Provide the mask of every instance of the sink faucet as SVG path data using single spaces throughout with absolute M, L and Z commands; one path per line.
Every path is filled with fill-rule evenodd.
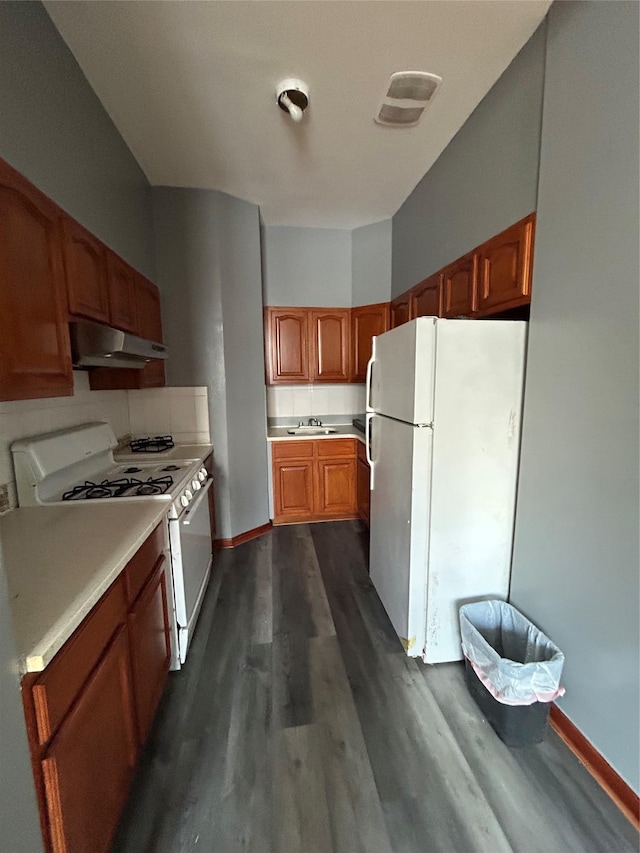
M 313 427 L 313 426 L 320 427 L 322 426 L 322 422 L 318 419 L 314 417 L 308 419 L 308 426 Z

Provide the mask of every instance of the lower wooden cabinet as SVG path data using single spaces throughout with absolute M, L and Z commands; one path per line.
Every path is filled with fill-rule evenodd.
M 357 517 L 356 496 L 356 439 L 322 439 L 311 440 L 274 442 L 272 446 L 273 468 L 274 524 L 280 524 L 327 520 L 337 520 Z
M 148 734 L 164 685 L 170 662 L 170 644 L 164 566 L 164 529 L 157 528 L 67 642 L 41 673 L 28 674 L 22 680 L 22 692 L 45 850 L 50 853 L 107 853 L 126 799 L 137 756 Z
M 121 627 L 49 747 L 42 762 L 42 768 L 53 853 L 89 851 L 96 853 L 108 850 L 126 799 L 137 753 L 137 745 L 133 723 L 133 701 L 126 631 Z
M 357 456 L 357 509 L 358 517 L 368 525 L 370 516 L 370 467 L 366 457 L 366 451 L 364 446 L 359 442 Z

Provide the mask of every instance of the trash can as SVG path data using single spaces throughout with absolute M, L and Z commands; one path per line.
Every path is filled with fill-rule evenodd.
M 563 653 L 552 641 L 514 607 L 506 602 L 493 600 L 464 605 L 460 609 L 460 625 L 468 690 L 486 718 L 501 739 L 510 747 L 523 747 L 543 742 L 547 727 L 550 703 L 565 692 L 560 682 L 564 659 Z

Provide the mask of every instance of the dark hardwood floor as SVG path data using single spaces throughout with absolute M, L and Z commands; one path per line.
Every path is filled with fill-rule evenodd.
M 583 853 L 639 850 L 637 833 L 551 729 L 542 745 L 519 750 L 508 749 L 485 722 L 466 689 L 460 663 L 430 667 L 405 656 L 366 572 L 366 539 L 358 521 L 279 527 L 261 538 L 216 555 L 215 570 L 186 666 L 178 673 L 172 673 L 113 848 L 114 853 L 234 853 L 321 853 L 328 851 L 373 853 L 462 852 Z

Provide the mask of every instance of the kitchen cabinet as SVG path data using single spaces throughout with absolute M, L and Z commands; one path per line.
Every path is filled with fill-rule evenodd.
M 390 302 L 390 321 L 391 328 L 395 328 L 409 321 L 410 317 L 410 292 L 403 294 Z
M 137 330 L 137 319 L 133 273 L 130 267 L 115 254 L 107 250 L 106 256 L 107 260 L 109 304 L 110 324 L 116 328 L 135 334 Z
M 368 526 L 370 514 L 370 467 L 366 457 L 366 450 L 364 445 L 359 442 L 357 450 L 357 511 L 359 518 L 363 520 Z
M 164 567 L 165 532 L 161 524 L 147 539 L 132 560 L 42 672 L 26 674 L 21 684 L 46 853 L 100 853 L 109 849 L 127 794 L 139 750 L 146 738 L 169 670 L 170 646 Z
M 73 382 L 67 317 L 60 217 L 58 209 L 29 182 L 7 164 L 0 159 L 0 323 L 0 400 L 16 400 L 73 395 Z
M 530 303 L 535 214 L 532 214 L 486 242 L 479 248 L 479 272 L 477 306 L 478 316 L 495 313 Z
M 478 251 L 473 251 L 447 266 L 442 272 L 443 304 L 443 317 L 448 318 L 453 318 L 461 316 L 468 317 L 476 311 L 479 255 Z
M 310 353 L 311 361 L 310 368 L 311 382 L 348 382 L 350 378 L 350 309 L 312 309 L 309 313 L 311 340 L 311 348 Z
M 411 290 L 410 295 L 410 318 L 414 319 L 421 316 L 431 316 L 442 317 L 442 277 L 438 272 L 426 279 Z
M 69 315 L 109 324 L 109 303 L 107 266 L 104 246 L 89 232 L 69 217 L 63 216 L 62 221 L 64 258 Z
M 351 347 L 352 351 L 351 366 L 351 379 L 355 382 L 364 382 L 366 377 L 366 370 L 372 349 L 372 338 L 385 332 L 389 329 L 389 303 L 385 302 L 353 308 L 351 312 Z
M 357 516 L 356 499 L 356 441 L 352 439 L 323 439 L 315 440 L 272 442 L 273 470 L 274 524 L 353 518 Z
M 309 319 L 308 310 L 304 308 L 280 308 L 266 307 L 265 313 L 266 374 L 268 384 L 289 383 L 307 383 L 311 380 L 309 360 Z

